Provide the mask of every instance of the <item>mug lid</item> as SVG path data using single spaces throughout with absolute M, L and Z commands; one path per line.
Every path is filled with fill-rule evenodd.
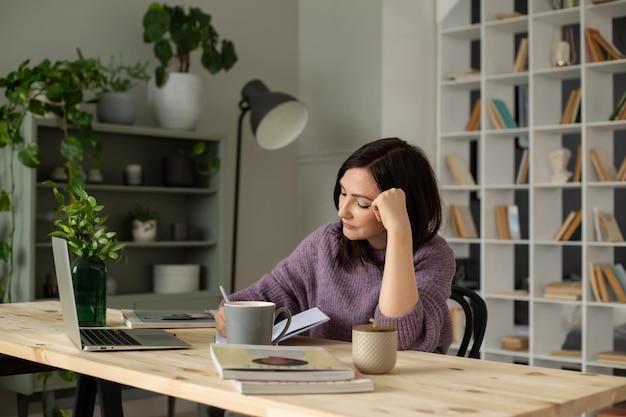
M 373 324 L 363 324 L 359 325 L 356 325 L 351 328 L 356 331 L 367 332 L 392 332 L 397 331 L 397 327 L 393 325 L 382 325 L 378 324 L 374 326 Z

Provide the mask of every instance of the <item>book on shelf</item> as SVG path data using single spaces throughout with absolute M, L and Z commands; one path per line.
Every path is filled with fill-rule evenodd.
M 575 215 L 571 222 L 567 227 L 565 231 L 559 240 L 564 241 L 569 241 L 573 235 L 579 227 L 582 221 L 582 209 L 579 209 L 575 214 Z
M 582 356 L 582 354 L 581 350 L 563 349 L 565 350 L 555 350 L 550 352 L 551 357 L 552 356 L 565 357 L 569 357 L 578 358 Z
M 528 48 L 528 38 L 521 38 L 519 42 L 518 48 L 515 59 L 513 69 L 514 74 L 518 72 L 523 72 L 527 70 Z
M 543 295 L 544 298 L 551 299 L 564 300 L 573 301 L 577 301 L 582 299 L 582 295 L 578 294 L 552 293 L 554 292 L 545 292 Z
M 516 177 L 516 184 L 524 184 L 526 183 L 529 166 L 529 149 L 525 148 L 522 154 L 521 160 L 518 169 Z
M 615 1 L 617 0 L 592 0 L 593 5 L 594 4 L 597 4 L 609 2 Z
M 513 128 L 517 128 L 518 126 L 516 122 L 509 111 L 507 106 L 503 100 L 497 99 L 492 99 L 493 104 L 499 116 L 499 120 L 501 120 L 504 127 L 508 129 Z
M 606 151 L 602 148 L 590 148 L 590 158 L 593 166 L 600 181 L 613 181 L 617 174 L 613 165 L 610 161 L 610 159 Z
M 473 69 L 473 68 L 466 71 L 453 72 L 445 74 L 445 79 L 448 80 L 459 80 L 477 78 L 480 76 L 480 70 L 478 69 Z
M 529 344 L 529 337 L 525 335 L 513 335 L 509 336 L 503 336 L 501 339 L 501 350 L 518 351 L 527 351 Z
M 603 352 L 599 352 L 597 356 L 598 362 L 603 363 L 626 365 L 626 352 L 618 351 L 607 351 Z
M 220 376 L 224 379 L 237 379 L 263 381 L 316 381 L 349 380 L 354 379 L 356 375 L 354 369 L 340 361 L 328 351 L 322 347 L 316 346 L 290 346 L 221 344 L 211 343 L 211 356 Z
M 626 302 L 626 293 L 624 292 L 624 288 L 614 273 L 613 269 L 611 265 L 603 265 L 602 270 L 611 289 L 615 297 L 618 302 L 622 303 Z
M 594 263 L 593 268 L 594 266 L 594 273 L 598 288 L 599 292 L 599 298 L 597 301 L 607 302 L 610 301 L 609 293 L 608 291 L 607 282 L 603 273 L 601 265 L 598 263 Z
M 570 91 L 566 105 L 564 109 L 561 117 L 560 124 L 571 124 L 576 122 L 580 108 L 580 105 L 582 96 L 582 92 L 581 88 L 575 88 Z
M 374 390 L 374 384 L 373 380 L 355 371 L 355 378 L 344 380 L 316 381 L 269 381 L 234 379 L 230 380 L 239 393 L 252 395 L 293 394 L 326 394 L 339 393 L 362 392 L 369 392 Z
M 626 181 L 626 157 L 624 157 L 616 174 L 615 180 L 618 181 Z
M 599 46 L 603 50 L 605 54 L 606 60 L 618 60 L 626 57 L 610 42 L 605 39 L 599 31 L 591 33 L 592 38 Z
M 596 302 L 603 302 L 602 296 L 598 282 L 598 278 L 596 272 L 595 263 L 591 262 L 589 264 L 589 280 L 592 291 L 593 296 Z
M 585 27 L 585 43 L 589 53 L 588 60 L 592 62 L 598 62 L 608 60 L 617 60 L 625 58 L 625 57 L 613 44 L 603 37 L 599 30 L 591 27 Z
M 611 265 L 614 274 L 618 280 L 620 284 L 625 290 L 626 292 L 626 270 L 622 264 L 621 263 L 618 263 Z
M 214 310 L 159 310 L 137 309 L 120 309 L 121 317 L 125 325 L 130 328 L 198 328 L 215 327 Z
M 452 334 L 453 332 L 452 343 L 455 344 L 461 344 L 464 333 L 465 327 L 465 314 L 463 308 L 459 306 L 454 303 L 454 305 L 449 306 L 452 324 Z
M 598 32 L 597 30 L 587 26 L 584 30 L 585 43 L 587 54 L 587 62 L 596 62 L 603 61 L 604 57 L 602 51 L 600 47 L 597 43 L 595 39 L 593 39 L 593 33 Z
M 617 103 L 610 116 L 609 115 L 609 120 L 624 120 L 626 117 L 626 115 L 622 115 L 626 108 L 626 89 L 622 94 Z M 621 118 L 620 119 L 621 116 L 625 116 Z
M 598 219 L 601 231 L 602 241 L 609 242 L 623 242 L 624 240 L 621 230 L 613 213 L 606 211 L 597 211 L 596 215 Z
M 582 210 L 571 210 L 568 214 L 557 231 L 554 237 L 554 241 L 567 241 L 576 230 L 580 224 L 582 219 Z
M 579 281 L 564 281 L 562 282 L 556 282 L 548 283 L 544 291 L 544 298 L 558 299 L 569 300 L 580 300 L 582 297 L 582 283 Z
M 487 109 L 490 120 L 494 129 L 505 129 L 505 125 L 493 101 L 494 100 L 487 100 Z
M 517 240 L 521 239 L 521 234 L 519 214 L 519 210 L 517 205 L 509 205 L 507 208 L 507 216 L 509 231 L 509 235 L 511 239 L 517 239 Z
M 480 130 L 480 120 L 481 116 L 480 112 L 481 102 L 480 97 L 474 102 L 471 113 L 465 128 L 466 131 L 475 131 Z
M 468 186 L 476 185 L 474 178 L 470 171 L 466 162 L 462 156 L 458 154 L 446 154 L 444 157 L 446 164 L 452 175 L 457 185 L 461 185 Z
M 496 219 L 496 223 L 498 234 L 498 239 L 509 240 L 511 239 L 511 237 L 508 216 L 508 205 L 495 205 Z
M 578 183 L 581 182 L 582 172 L 582 146 L 580 145 L 579 144 L 577 148 L 576 161 L 574 174 L 572 178 L 572 182 Z
M 496 13 L 495 16 L 496 18 L 501 20 L 506 19 L 514 18 L 522 16 L 525 16 L 525 14 L 518 11 L 514 11 L 512 12 L 500 13 Z
M 582 295 L 582 282 L 578 281 L 561 281 L 557 282 L 551 282 L 546 284 L 545 292 L 558 293 L 569 294 Z
M 451 223 L 452 223 L 453 233 L 456 237 L 465 238 L 478 238 L 478 233 L 469 206 L 450 205 L 449 207 Z
M 521 290 L 507 290 L 497 291 L 496 295 L 507 296 L 511 296 L 515 297 L 524 296 L 528 296 L 528 292 L 527 290 L 523 290 L 519 289 Z

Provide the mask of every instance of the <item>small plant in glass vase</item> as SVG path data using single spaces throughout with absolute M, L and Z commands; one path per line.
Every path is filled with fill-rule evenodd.
M 106 326 L 106 295 L 107 271 L 104 261 L 107 259 L 120 260 L 120 252 L 127 244 L 117 242 L 116 232 L 106 230 L 105 224 L 109 214 L 102 216 L 103 205 L 99 205 L 94 197 L 88 194 L 83 188 L 70 184 L 60 190 L 54 182 L 49 180 L 43 183 L 50 186 L 59 205 L 57 212 L 62 216 L 54 221 L 56 230 L 50 233 L 49 237 L 57 237 L 66 240 L 69 249 L 76 257 L 72 265 L 72 277 L 78 313 L 79 322 L 81 326 Z
M 151 242 L 156 240 L 157 232 L 157 225 L 159 218 L 159 214 L 154 210 L 147 206 L 144 206 L 140 204 L 136 204 L 134 208 L 129 212 L 127 218 L 132 225 L 132 233 L 133 241 L 138 242 Z

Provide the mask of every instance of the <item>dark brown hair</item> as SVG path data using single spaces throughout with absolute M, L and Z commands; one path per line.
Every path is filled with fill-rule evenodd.
M 438 232 L 442 219 L 441 198 L 436 176 L 422 149 L 398 138 L 384 138 L 366 144 L 349 156 L 339 169 L 334 191 L 334 205 L 339 210 L 339 198 L 341 191 L 340 182 L 347 170 L 353 168 L 367 168 L 381 191 L 393 188 L 402 189 L 406 196 L 407 211 L 412 231 L 413 253 Z M 347 239 L 339 227 L 337 235 L 339 242 L 337 261 L 342 268 L 350 269 L 358 262 L 369 262 L 382 267 L 384 263 L 376 260 L 372 249 L 366 240 L 352 241 Z

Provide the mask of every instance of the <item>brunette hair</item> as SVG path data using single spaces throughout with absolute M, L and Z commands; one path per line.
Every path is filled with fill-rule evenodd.
M 441 199 L 437 179 L 432 167 L 422 149 L 398 138 L 383 138 L 364 145 L 347 158 L 338 171 L 334 192 L 335 207 L 339 210 L 339 198 L 341 191 L 340 181 L 349 168 L 367 168 L 381 192 L 393 188 L 402 189 L 406 196 L 407 210 L 412 232 L 413 252 L 417 251 L 423 244 L 431 239 L 439 230 L 442 219 Z M 352 241 L 343 235 L 341 228 L 337 228 L 337 237 L 340 242 L 336 260 L 341 268 L 350 269 L 358 262 L 369 262 L 382 267 L 384 262 L 375 259 L 373 251 L 366 240 Z

